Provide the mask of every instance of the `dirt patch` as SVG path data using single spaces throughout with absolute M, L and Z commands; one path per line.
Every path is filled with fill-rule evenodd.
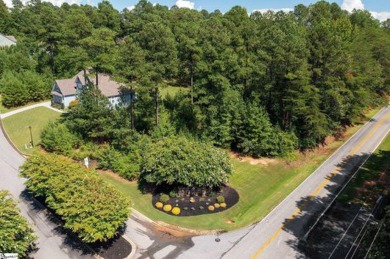
M 239 154 L 234 152 L 230 152 L 229 154 L 231 158 L 233 158 L 237 159 L 241 162 L 247 162 L 251 164 L 252 165 L 262 165 L 266 166 L 271 164 L 275 164 L 279 161 L 277 159 L 271 158 L 255 158 L 246 156 L 242 156 Z
M 132 184 L 136 184 L 138 182 L 136 181 L 131 181 L 127 180 L 124 178 L 123 178 L 117 174 L 111 171 L 107 170 L 97 170 L 98 173 L 101 174 L 109 176 L 122 183 Z
M 157 232 L 162 232 L 171 236 L 180 238 L 185 237 L 191 237 L 203 235 L 213 235 L 224 232 L 225 231 L 219 230 L 196 230 L 188 229 L 168 224 L 163 222 L 157 221 L 153 226 L 154 230 L 159 231 Z

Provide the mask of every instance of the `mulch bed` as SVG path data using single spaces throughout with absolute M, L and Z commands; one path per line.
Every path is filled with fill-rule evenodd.
M 182 197 L 174 198 L 169 198 L 171 199 L 167 202 L 163 205 L 169 204 L 173 207 L 180 207 L 181 212 L 178 216 L 192 216 L 208 214 L 216 213 L 224 211 L 229 209 L 235 205 L 239 200 L 239 195 L 236 190 L 228 186 L 222 186 L 219 190 L 212 193 L 203 197 L 196 195 L 192 196 L 196 202 L 190 202 L 191 197 L 187 197 L 181 198 Z M 208 210 L 208 207 L 217 203 L 217 196 L 223 196 L 227 205 L 226 208 L 217 208 L 213 211 Z M 161 189 L 157 188 L 153 194 L 152 205 L 157 209 L 170 215 L 174 215 L 170 212 L 166 212 L 162 209 L 156 208 L 155 205 L 160 200 Z
M 97 251 L 98 255 L 104 258 L 105 259 L 121 259 L 125 258 L 130 255 L 131 251 L 132 251 L 132 247 L 129 242 L 122 237 L 123 236 L 119 236 L 103 244 L 96 244 L 92 246 L 95 251 Z

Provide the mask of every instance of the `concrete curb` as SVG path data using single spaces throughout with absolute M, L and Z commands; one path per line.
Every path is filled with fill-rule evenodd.
M 132 250 L 130 254 L 124 259 L 129 259 L 134 258 L 135 252 L 136 254 L 137 247 L 135 243 L 130 239 L 124 235 L 121 236 L 125 239 L 125 240 L 129 242 L 132 248 Z
M 9 137 L 5 129 L 3 124 L 3 120 L 1 116 L 1 113 L 0 115 L 0 127 L 3 133 L 3 134 L 9 143 L 16 152 L 20 155 L 25 158 L 28 157 L 28 156 L 22 153 L 16 146 Z
M 210 235 L 215 235 L 220 234 L 226 232 L 225 230 L 197 230 L 185 228 L 174 225 L 169 224 L 161 221 L 154 221 L 146 216 L 135 209 L 131 208 L 133 216 L 142 221 L 147 222 L 154 225 L 168 228 L 173 230 L 174 231 L 180 231 L 185 232 L 189 234 L 191 234 L 195 236 Z

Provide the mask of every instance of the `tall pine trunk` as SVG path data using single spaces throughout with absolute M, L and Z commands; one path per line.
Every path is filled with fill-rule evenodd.
M 135 93 L 131 87 L 130 103 L 130 108 L 131 124 L 131 130 L 134 130 L 134 98 L 135 100 L 134 95 Z
M 159 125 L 159 104 L 158 95 L 159 91 L 158 87 L 156 87 L 154 95 L 155 99 L 155 121 L 157 128 Z

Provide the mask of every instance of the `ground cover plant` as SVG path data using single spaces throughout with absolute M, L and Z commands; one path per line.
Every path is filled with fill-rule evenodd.
M 28 159 L 21 168 L 21 176 L 27 178 L 26 185 L 28 190 L 35 196 L 44 198 L 47 206 L 55 211 L 61 218 L 64 222 L 64 227 L 77 234 L 78 237 L 85 242 L 89 243 L 106 241 L 114 237 L 127 219 L 130 213 L 130 201 L 122 195 L 112 186 L 106 183 L 95 173 L 87 170 L 80 165 L 67 158 L 56 155 L 40 153 L 36 153 Z
M 41 140 L 41 132 L 42 130 L 50 120 L 55 120 L 60 119 L 61 113 L 52 110 L 45 107 L 39 107 L 24 112 L 13 115 L 4 119 L 3 120 L 4 127 L 8 135 L 13 142 L 19 150 L 23 153 L 30 154 L 39 147 L 39 144 Z M 34 143 L 34 147 L 26 149 L 26 145 L 29 146 L 31 141 L 29 126 L 31 126 L 32 135 Z
M 33 230 L 25 218 L 20 215 L 20 211 L 17 207 L 17 203 L 11 198 L 10 194 L 6 191 L 0 191 L 0 225 L 1 223 L 0 232 L 0 254 L 7 253 L 17 253 L 19 257 L 23 258 L 27 256 L 28 252 L 34 247 L 34 243 L 37 239 L 36 235 L 35 235 Z

